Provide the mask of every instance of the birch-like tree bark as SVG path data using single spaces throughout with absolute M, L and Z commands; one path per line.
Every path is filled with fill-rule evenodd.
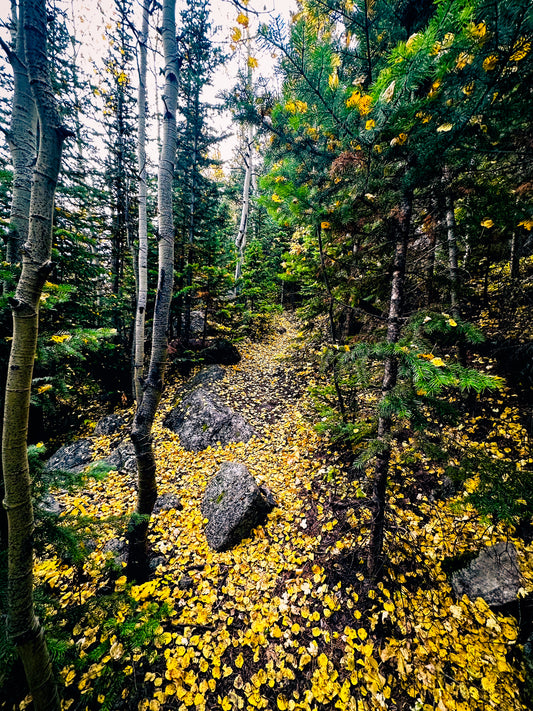
M 22 246 L 23 267 L 14 298 L 10 300 L 13 316 L 13 337 L 7 377 L 3 427 L 2 452 L 5 493 L 4 505 L 8 513 L 8 632 L 21 658 L 36 711 L 48 711 L 59 709 L 59 701 L 42 628 L 35 614 L 33 600 L 33 515 L 30 478 L 27 454 L 27 438 L 31 383 L 37 342 L 39 302 L 43 286 L 51 268 L 52 225 L 55 189 L 60 168 L 62 145 L 68 133 L 61 125 L 50 83 L 46 47 L 46 8 L 43 0 L 22 0 L 20 5 L 24 19 L 22 28 L 29 81 L 39 120 L 39 149 L 32 183 L 27 242 Z M 25 111 L 30 114 L 32 109 L 30 104 Z
M 128 574 L 131 579 L 142 580 L 148 576 L 147 536 L 150 517 L 157 497 L 156 467 L 151 434 L 153 423 L 162 392 L 167 355 L 169 315 L 173 284 L 174 250 L 174 233 L 172 203 L 172 186 L 176 152 L 176 120 L 178 81 L 175 11 L 175 0 L 164 0 L 162 15 L 162 35 L 165 69 L 163 132 L 158 174 L 158 252 L 158 282 L 153 321 L 151 357 L 147 377 L 144 384 L 142 400 L 138 403 L 131 434 L 136 454 L 138 469 L 138 492 L 136 510 L 130 521 L 129 531 Z
M 13 49 L 9 47 L 0 39 L 1 44 L 12 67 L 14 83 L 14 90 L 10 129 L 5 132 L 13 164 L 13 175 L 12 198 L 10 216 L 10 226 L 7 238 L 7 260 L 11 265 L 22 261 L 22 247 L 28 239 L 31 185 L 36 156 L 36 140 L 37 116 L 34 99 L 31 91 L 25 59 L 23 26 L 24 18 L 24 4 L 11 1 Z M 10 283 L 4 286 L 9 290 Z
M 238 233 L 235 239 L 235 243 L 237 251 L 237 259 L 235 271 L 235 294 L 237 293 L 239 280 L 241 279 L 247 239 L 247 233 L 250 208 L 250 187 L 254 183 L 253 176 L 253 145 L 254 139 L 253 126 L 249 123 L 245 128 L 245 144 L 244 155 L 245 175 L 243 188 L 242 207 L 241 216 Z M 250 97 L 252 93 L 252 75 L 250 34 L 247 26 L 247 91 Z
M 137 405 L 142 401 L 144 370 L 145 321 L 147 298 L 148 256 L 147 213 L 147 182 L 146 159 L 146 90 L 147 68 L 147 48 L 149 24 L 149 8 L 152 0 L 144 0 L 143 4 L 142 25 L 139 40 L 139 76 L 138 99 L 138 177 L 139 181 L 138 192 L 138 287 L 135 326 L 134 364 L 133 372 L 134 386 L 134 394 Z
M 378 420 L 378 437 L 382 447 L 376 462 L 372 484 L 372 519 L 367 558 L 368 575 L 371 580 L 375 579 L 380 569 L 385 529 L 385 514 L 387 498 L 387 481 L 391 450 L 389 440 L 392 424 L 392 417 L 381 415 Z M 387 343 L 394 344 L 399 340 L 401 328 L 400 322 L 404 297 L 404 284 L 409 230 L 411 221 L 413 197 L 412 189 L 408 188 L 404 193 L 395 222 L 395 252 L 391 285 L 391 294 L 387 326 Z M 398 363 L 395 356 L 391 355 L 385 360 L 382 387 L 382 398 L 386 397 L 397 384 Z

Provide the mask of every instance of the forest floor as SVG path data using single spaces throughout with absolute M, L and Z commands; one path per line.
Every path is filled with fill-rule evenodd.
M 275 333 L 260 343 L 241 344 L 242 363 L 226 367 L 226 378 L 213 386 L 224 400 L 252 424 L 258 434 L 249 441 L 194 453 L 183 450 L 176 435 L 161 425 L 183 382 L 176 380 L 167 389 L 154 429 L 159 493 L 176 495 L 182 507 L 158 512 L 151 523 L 151 547 L 160 560 L 150 582 L 130 586 L 105 543 L 123 535 L 124 520 L 135 504 L 134 478 L 112 471 L 103 479 L 88 478 L 82 491 L 55 494 L 67 510 L 62 516 L 77 517 L 82 527 L 93 518 L 100 522 L 94 548 L 83 564 L 68 564 L 51 554 L 36 563 L 36 580 L 50 594 L 44 611 L 48 633 L 59 664 L 64 709 L 198 709 L 321 709 L 451 711 L 527 709 L 520 695 L 524 679 L 517 619 L 491 610 L 483 600 L 454 599 L 446 571 L 446 560 L 500 541 L 512 541 L 517 549 L 526 592 L 533 590 L 533 547 L 503 525 L 492 525 L 464 501 L 464 493 L 438 494 L 448 463 L 434 461 L 418 451 L 415 434 L 407 433 L 395 448 L 391 469 L 386 558 L 381 582 L 373 586 L 365 579 L 364 548 L 368 536 L 369 512 L 365 474 L 354 477 L 343 459 L 313 427 L 314 413 L 307 386 L 320 380 L 308 347 L 295 322 L 283 315 Z M 232 550 L 216 553 L 207 546 L 200 504 L 205 487 L 224 460 L 244 462 L 258 483 L 269 487 L 278 503 L 266 522 Z M 481 413 L 442 434 L 463 447 L 466 439 L 496 456 L 531 457 L 528 437 L 511 390 L 483 398 L 498 419 L 487 421 Z M 97 438 L 98 451 L 104 456 L 125 434 Z M 26 708 L 28 700 L 14 706 L 0 703 L 0 708 Z M 465 483 L 466 491 L 475 487 L 475 477 Z

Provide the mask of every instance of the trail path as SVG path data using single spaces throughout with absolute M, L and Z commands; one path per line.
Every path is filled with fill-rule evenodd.
M 258 434 L 247 443 L 218 446 L 197 453 L 184 451 L 177 436 L 161 425 L 182 383 L 176 382 L 167 389 L 154 429 L 159 493 L 181 505 L 156 511 L 151 522 L 151 540 L 156 566 L 150 582 L 129 588 L 121 570 L 109 575 L 109 541 L 117 538 L 116 527 L 104 522 L 83 572 L 52 557 L 37 562 L 36 578 L 57 593 L 58 607 L 49 617 L 49 626 L 68 629 L 77 657 L 63 666 L 65 709 L 92 708 L 197 711 L 249 709 L 348 709 L 370 711 L 425 707 L 471 711 L 484 708 L 524 709 L 518 697 L 518 670 L 506 660 L 517 635 L 515 622 L 495 615 L 483 604 L 465 599 L 455 603 L 440 564 L 445 555 L 469 550 L 473 542 L 491 542 L 492 533 L 475 515 L 462 517 L 455 529 L 456 516 L 447 502 L 416 494 L 417 480 L 403 462 L 401 447 L 393 456 L 390 487 L 391 534 L 385 582 L 371 588 L 365 580 L 360 554 L 368 533 L 368 507 L 357 483 L 340 474 L 338 483 L 325 481 L 323 455 L 328 453 L 327 443 L 313 430 L 306 392 L 310 370 L 293 324 L 284 318 L 278 331 L 262 343 L 243 346 L 241 364 L 226 368 L 226 377 L 215 385 L 220 396 L 254 426 Z M 232 550 L 216 553 L 207 546 L 200 504 L 205 488 L 224 460 L 244 462 L 258 483 L 269 487 L 278 503 L 266 522 Z M 82 493 L 61 496 L 70 515 L 104 518 L 129 515 L 135 504 L 134 477 L 111 471 L 102 482 L 89 478 Z M 103 454 L 117 441 L 100 437 L 98 445 Z M 406 507 L 405 490 L 417 502 Z

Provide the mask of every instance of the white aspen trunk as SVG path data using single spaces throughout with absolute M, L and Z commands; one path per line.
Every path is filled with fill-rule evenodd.
M 252 156 L 253 144 L 253 130 L 251 126 L 247 130 L 245 154 L 244 153 L 245 168 L 245 177 L 243 189 L 243 197 L 241 217 L 238 233 L 235 240 L 235 244 L 237 249 L 237 260 L 235 272 L 235 279 L 236 285 L 242 274 L 242 265 L 244 260 L 247 238 L 248 221 L 250 208 L 250 190 L 253 168 L 253 160 Z
M 147 215 L 147 182 L 146 159 L 146 89 L 147 67 L 147 50 L 149 19 L 149 5 L 151 0 L 144 0 L 141 33 L 139 39 L 139 77 L 138 100 L 138 170 L 139 176 L 138 199 L 138 287 L 134 343 L 134 394 L 137 405 L 141 402 L 144 377 L 144 358 L 145 322 L 147 299 L 148 256 Z
M 136 411 L 131 436 L 135 449 L 138 468 L 138 493 L 136 511 L 130 522 L 129 531 L 128 574 L 131 579 L 146 579 L 148 572 L 148 529 L 150 517 L 157 497 L 156 466 L 151 437 L 152 426 L 162 393 L 168 346 L 168 326 L 173 284 L 174 250 L 174 234 L 172 200 L 172 188 L 177 139 L 176 122 L 178 83 L 175 12 L 175 0 L 164 0 L 162 15 L 162 33 L 165 68 L 163 134 L 158 173 L 158 183 L 159 273 L 153 321 L 151 357 L 142 397 Z
M 55 190 L 60 167 L 62 144 L 68 134 L 61 125 L 50 83 L 46 47 L 46 8 L 43 0 L 23 0 L 21 7 L 24 18 L 23 30 L 26 63 L 30 85 L 38 115 L 40 130 L 39 150 L 32 183 L 28 237 L 23 249 L 23 267 L 14 298 L 10 301 L 13 314 L 13 335 L 6 387 L 2 445 L 2 452 L 5 492 L 4 505 L 7 511 L 9 532 L 8 541 L 8 632 L 22 660 L 35 711 L 55 711 L 59 709 L 59 700 L 42 628 L 35 614 L 33 600 L 33 511 L 31 497 L 31 484 L 27 454 L 27 438 L 31 383 L 37 342 L 39 302 L 43 286 L 51 268 L 52 227 Z M 27 105 L 28 114 L 33 109 Z
M 36 155 L 36 141 L 37 115 L 25 61 L 23 25 L 24 19 L 24 4 L 20 5 L 17 14 L 17 3 L 12 0 L 12 21 L 14 29 L 14 50 L 0 42 L 13 69 L 14 90 L 10 130 L 6 134 L 13 164 L 13 175 L 12 198 L 10 216 L 10 227 L 7 239 L 7 260 L 11 265 L 22 261 L 22 247 L 28 239 L 31 184 Z M 11 285 L 6 284 L 7 289 Z
M 242 267 L 246 248 L 248 223 L 250 208 L 250 190 L 253 180 L 253 142 L 254 138 L 252 125 L 248 125 L 245 132 L 245 139 L 246 143 L 244 152 L 245 174 L 243 189 L 242 209 L 238 233 L 235 239 L 235 243 L 237 250 L 237 259 L 235 271 L 235 296 L 239 288 L 238 283 L 242 275 Z M 247 89 L 250 95 L 252 91 L 252 69 L 250 63 L 251 54 L 249 29 L 247 27 L 247 62 L 248 66 L 247 77 Z

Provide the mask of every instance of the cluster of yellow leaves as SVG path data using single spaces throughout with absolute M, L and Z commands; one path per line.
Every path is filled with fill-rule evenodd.
M 346 106 L 349 108 L 357 108 L 361 116 L 367 115 L 370 111 L 372 107 L 372 97 L 367 94 L 362 94 L 359 89 L 355 89 L 350 96 L 346 101 Z
M 178 495 L 184 510 L 163 510 L 154 517 L 150 543 L 164 559 L 149 582 L 129 588 L 124 574 L 114 582 L 117 593 L 130 591 L 114 612 L 119 628 L 110 634 L 97 616 L 80 620 L 71 633 L 80 660 L 87 659 L 99 644 L 107 644 L 107 653 L 79 670 L 70 664 L 62 670 L 67 696 L 82 695 L 95 705 L 104 703 L 104 693 L 91 697 L 105 668 L 125 677 L 124 699 L 129 698 L 132 677 L 144 696 L 133 709 L 151 711 L 170 707 L 180 709 L 247 709 L 314 710 L 330 708 L 370 711 L 402 705 L 463 711 L 499 708 L 522 710 L 517 691 L 520 673 L 507 662 L 506 655 L 516 642 L 516 628 L 511 620 L 494 614 L 479 601 L 453 601 L 447 579 L 440 566 L 442 558 L 491 540 L 500 533 L 482 527 L 473 512 L 459 521 L 447 502 L 421 499 L 416 510 L 406 502 L 405 454 L 415 458 L 418 466 L 431 470 L 432 465 L 410 442 L 395 449 L 391 459 L 391 511 L 398 530 L 408 531 L 408 538 L 388 548 L 390 589 L 380 584 L 360 599 L 354 587 L 329 582 L 327 567 L 345 549 L 364 544 L 368 531 L 368 509 L 347 509 L 348 528 L 329 508 L 327 495 L 316 484 L 321 465 L 318 450 L 328 446 L 308 425 L 308 399 L 284 394 L 271 422 L 256 405 L 280 395 L 276 379 L 288 366 L 279 359 L 292 351 L 295 334 L 290 322 L 283 323 L 288 332 L 242 347 L 243 361 L 215 386 L 220 396 L 241 411 L 259 433 L 247 443 L 236 443 L 195 453 L 182 450 L 177 437 L 160 425 L 178 389 L 172 387 L 154 430 L 160 492 Z M 257 482 L 270 487 L 278 503 L 265 524 L 234 549 L 219 553 L 210 550 L 205 539 L 200 504 L 206 484 L 224 460 L 245 461 Z M 84 570 L 86 583 L 74 585 L 75 570 L 50 557 L 37 562 L 36 576 L 55 590 L 66 608 L 98 595 L 107 555 L 102 548 L 113 533 L 104 531 Z M 69 513 L 103 518 L 134 509 L 135 491 L 124 476 L 112 471 L 104 482 L 89 480 L 83 495 L 62 494 Z M 136 614 L 147 621 L 163 603 L 169 612 L 144 647 L 132 649 L 118 632 L 121 623 Z M 504 411 L 493 437 L 521 436 L 513 410 Z M 352 501 L 364 494 L 357 483 L 343 483 L 342 472 L 336 489 Z M 304 362 L 288 376 L 291 382 L 309 378 L 312 365 Z M 422 570 L 427 573 L 427 584 L 412 584 Z M 422 355 L 438 367 L 445 363 L 431 354 Z M 179 579 L 187 573 L 193 586 L 180 586 Z M 97 440 L 102 449 L 110 445 L 110 437 Z M 67 697 L 64 708 L 75 702 Z

